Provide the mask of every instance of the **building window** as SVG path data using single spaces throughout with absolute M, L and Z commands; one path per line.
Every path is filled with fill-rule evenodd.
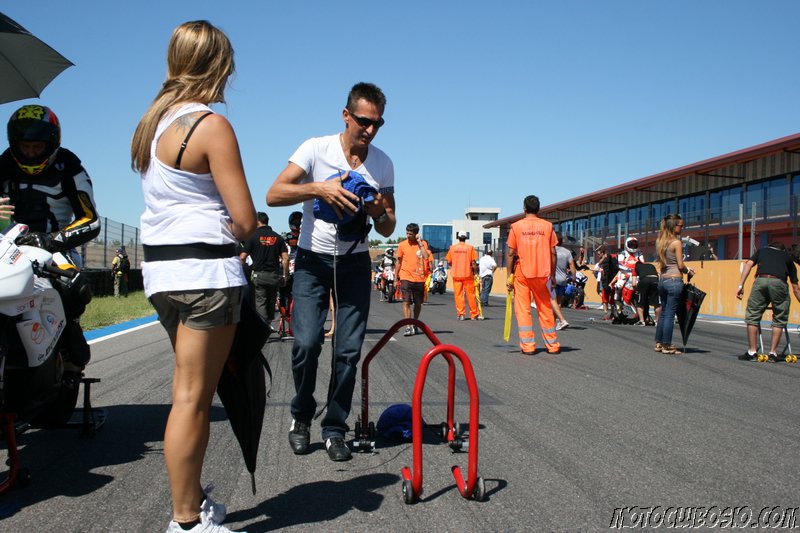
M 484 232 L 483 234 L 482 243 L 485 245 L 487 245 L 491 246 L 492 244 L 492 233 L 490 232 Z
M 731 188 L 712 192 L 709 199 L 709 222 L 714 223 L 730 223 L 737 222 L 739 217 L 739 206 L 742 202 L 741 198 L 742 194 L 742 186 L 736 186 Z
M 422 225 L 421 232 L 422 238 L 428 242 L 429 247 L 433 253 L 447 251 L 452 243 L 452 235 L 453 229 L 451 225 Z
M 604 237 L 606 232 L 606 217 L 605 213 L 601 214 L 590 216 L 589 223 L 589 228 L 592 236 Z
M 765 214 L 764 212 L 765 200 L 765 183 L 752 183 L 747 185 L 746 191 L 744 195 L 744 215 L 747 220 L 753 217 L 753 204 L 755 204 L 755 217 L 758 219 L 763 219 Z
M 629 232 L 645 231 L 648 211 L 648 206 L 640 206 L 628 210 Z
M 701 194 L 679 199 L 678 204 L 679 207 L 678 212 L 687 226 L 698 226 L 703 224 L 706 199 L 705 192 Z
M 659 230 L 661 221 L 666 215 L 675 213 L 675 200 L 667 200 L 651 204 L 652 223 L 651 230 L 655 231 Z
M 781 177 L 770 180 L 766 183 L 765 193 L 766 197 L 765 204 L 765 213 L 767 217 L 775 217 L 788 216 L 790 213 L 790 191 L 789 182 L 785 177 Z

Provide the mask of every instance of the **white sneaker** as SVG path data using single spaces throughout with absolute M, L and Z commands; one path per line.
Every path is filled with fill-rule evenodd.
M 214 484 L 208 484 L 203 490 L 205 497 L 201 505 L 200 520 L 204 523 L 211 523 L 219 525 L 219 524 L 223 523 L 226 517 L 226 508 L 224 504 L 216 503 L 211 499 L 210 494 L 214 489 Z
M 569 323 L 566 321 L 559 321 L 557 325 L 556 326 L 556 330 L 562 330 L 567 328 L 568 326 L 569 328 Z
M 247 533 L 245 532 L 235 532 L 223 526 L 210 523 L 205 523 L 201 522 L 188 531 L 188 533 Z M 178 523 L 171 520 L 165 533 L 187 533 L 186 530 L 183 530 Z

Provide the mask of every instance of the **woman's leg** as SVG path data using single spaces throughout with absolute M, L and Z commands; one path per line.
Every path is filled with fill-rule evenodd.
M 164 455 L 172 494 L 174 519 L 179 522 L 187 522 L 197 519 L 202 499 L 201 476 L 205 453 L 209 437 L 209 409 L 224 365 L 229 353 L 236 329 L 236 324 L 204 330 L 191 329 L 179 323 L 174 343 L 176 362 L 173 384 L 173 401 L 164 436 Z

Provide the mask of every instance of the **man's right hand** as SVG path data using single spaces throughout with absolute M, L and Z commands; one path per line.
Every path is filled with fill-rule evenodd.
M 343 219 L 345 212 L 349 214 L 355 214 L 359 207 L 360 201 L 358 196 L 346 190 L 343 186 L 343 182 L 350 178 L 348 170 L 338 179 L 330 179 L 317 184 L 319 188 L 317 196 L 323 201 L 329 204 L 333 209 L 339 219 Z

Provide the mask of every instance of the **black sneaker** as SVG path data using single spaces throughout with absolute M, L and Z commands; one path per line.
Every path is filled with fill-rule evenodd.
M 294 420 L 293 422 L 288 435 L 290 446 L 294 454 L 299 455 L 308 453 L 308 451 L 310 440 L 310 424 Z
M 738 357 L 739 360 L 747 361 L 751 361 L 755 359 L 755 355 L 752 355 L 747 352 L 745 352 L 745 353 L 739 356 Z
M 345 443 L 343 437 L 331 437 L 326 440 L 326 449 L 330 459 L 336 462 L 347 461 L 351 459 L 352 457 L 351 451 Z

